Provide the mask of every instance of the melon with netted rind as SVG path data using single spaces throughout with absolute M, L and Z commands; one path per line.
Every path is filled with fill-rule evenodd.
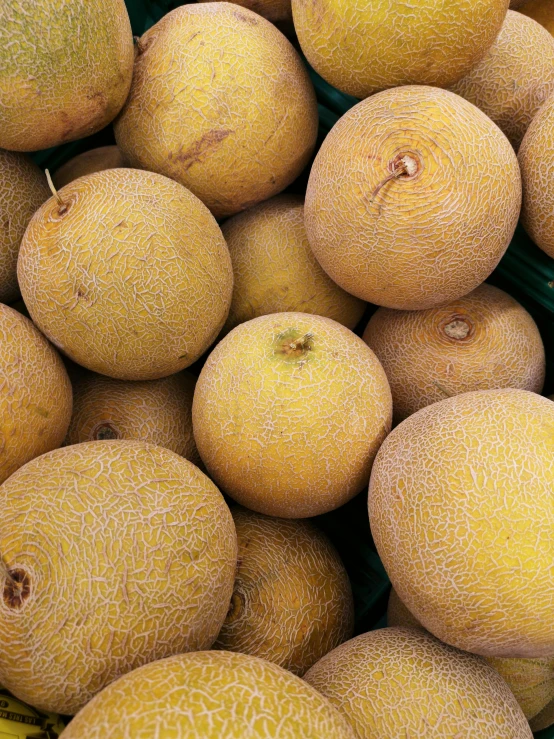
M 305 202 L 305 221 L 309 242 L 317 260 L 330 277 L 344 289 L 362 299 L 385 307 L 408 310 L 429 308 L 459 298 L 477 287 L 489 276 L 508 247 L 518 221 L 521 202 L 521 180 L 516 155 L 506 137 L 482 111 L 450 91 L 420 86 L 406 86 L 374 95 L 351 109 L 339 120 L 323 142 L 310 173 Z
M 57 169 L 53 176 L 54 185 L 59 189 L 75 179 L 79 177 L 83 176 L 107 169 L 125 167 L 126 163 L 120 150 L 116 145 L 109 145 L 88 150 L 77 155 L 70 159 Z
M 357 739 L 390 739 L 394 737 L 409 737 L 413 739 L 427 739 L 432 736 L 449 739 L 532 739 L 531 730 L 515 698 L 502 678 L 479 657 L 465 653 L 441 643 L 431 635 L 411 629 L 384 628 L 361 635 L 336 648 L 312 667 L 305 676 L 305 680 L 329 699 L 348 719 L 355 729 Z
M 151 172 L 122 168 L 102 171 L 74 180 L 49 199 L 32 218 L 21 245 L 18 263 L 18 276 L 22 294 L 34 322 L 58 348 L 80 365 L 96 372 L 123 380 L 149 380 L 171 375 L 191 365 L 215 340 L 226 319 L 231 299 L 233 279 L 229 253 L 220 228 L 211 213 L 190 191 L 170 179 Z
M 402 422 L 387 438 L 376 457 L 369 489 L 369 514 L 373 536 L 381 559 L 400 598 L 423 626 L 446 643 L 484 656 L 528 658 L 554 656 L 554 623 L 549 616 L 554 606 L 554 593 L 551 586 L 554 558 L 554 501 L 551 490 L 554 483 L 554 404 L 548 399 L 524 390 L 504 389 L 465 393 L 425 407 Z
M 40 709 L 72 715 L 115 678 L 148 662 L 174 654 L 211 648 L 228 610 L 235 575 L 237 546 L 232 516 L 219 490 L 196 466 L 171 451 L 144 442 L 128 441 L 97 441 L 61 448 L 31 461 L 11 476 L 0 488 L 0 593 L 0 641 L 9 647 L 0 652 L 0 683 L 22 700 Z
M 107 735 L 112 739 L 149 739 L 154 736 L 170 736 L 174 739 L 356 739 L 353 731 L 346 719 L 333 707 L 327 699 L 298 677 L 275 665 L 256 657 L 221 651 L 211 651 L 176 656 L 147 665 L 123 677 L 108 687 L 82 710 L 63 733 L 63 739 L 104 739 Z

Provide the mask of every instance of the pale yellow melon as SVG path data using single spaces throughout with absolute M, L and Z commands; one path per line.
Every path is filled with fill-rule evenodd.
M 392 390 L 394 419 L 399 422 L 421 408 L 448 397 L 469 391 L 510 387 L 541 393 L 545 375 L 545 358 L 543 342 L 535 322 L 526 310 L 512 297 L 495 287 L 484 284 L 465 297 L 440 307 L 419 311 L 397 311 L 380 307 L 372 316 L 362 337 L 376 354 L 386 372 Z
M 318 118 L 315 94 L 306 69 L 294 47 L 270 22 L 249 10 L 227 2 L 187 4 L 169 13 L 140 38 L 130 97 L 115 125 L 116 141 L 131 165 L 158 172 L 179 181 L 199 197 L 218 218 L 243 210 L 280 192 L 299 175 L 308 162 L 316 141 Z
M 262 16 L 282 29 L 292 30 L 292 15 L 291 0 L 231 0 L 233 3 L 246 8 Z M 215 0 L 197 0 L 200 2 L 211 2 Z
M 219 490 L 196 466 L 166 449 L 137 441 L 98 441 L 71 446 L 51 452 L 25 465 L 0 487 L 0 551 L 1 561 L 0 642 L 10 647 L 0 652 L 0 682 L 19 698 L 40 709 L 72 715 L 114 679 L 143 664 L 174 654 L 211 648 L 225 618 L 233 588 L 237 550 L 236 536 L 231 514 Z
M 365 304 L 340 288 L 327 276 L 314 257 L 309 245 L 304 224 L 304 206 L 302 197 L 291 195 L 280 195 L 231 218 L 223 224 L 222 231 L 230 251 L 234 277 L 233 297 L 229 315 L 224 328 L 226 333 L 239 324 L 259 316 L 278 312 L 297 311 L 326 316 L 353 330 L 363 315 Z
M 134 439 L 148 442 L 172 450 L 197 465 L 200 461 L 192 432 L 192 404 L 196 378 L 188 372 L 182 372 L 168 377 L 155 380 L 134 382 L 114 379 L 87 372 L 74 381 L 74 399 L 73 414 L 65 441 L 66 445 L 77 444 L 82 442 L 107 439 Z
M 354 607 L 350 583 L 340 557 L 328 539 L 309 522 L 272 518 L 237 507 L 232 512 L 238 539 L 238 567 L 230 609 L 216 643 L 215 648 L 253 655 L 275 663 L 300 676 L 324 655 L 352 636 L 354 623 Z
M 355 729 L 357 739 L 391 739 L 395 737 L 409 737 L 413 739 L 427 739 L 432 736 L 449 739 L 532 739 L 531 730 L 515 698 L 499 675 L 479 657 L 461 652 L 440 642 L 432 636 L 412 629 L 384 628 L 361 635 L 336 648 L 312 667 L 305 676 L 306 681 L 329 699 L 348 719 Z
M 515 11 L 508 12 L 500 33 L 484 58 L 463 78 L 450 89 L 481 109 L 501 128 L 517 151 L 529 125 L 543 103 L 554 91 L 554 39 L 539 23 Z
M 105 127 L 118 114 L 126 99 L 131 83 L 134 55 L 132 31 L 124 0 L 95 0 L 91 2 L 76 0 L 35 0 L 30 4 L 25 0 L 11 0 L 0 5 L 0 147 L 18 151 L 35 151 L 88 136 Z
M 392 407 L 390 391 L 384 371 L 372 351 L 352 332 L 330 319 L 299 313 L 280 313 L 254 319 L 238 326 L 219 343 L 207 359 L 197 383 L 193 404 L 193 430 L 199 453 L 213 479 L 233 498 L 248 508 L 269 515 L 295 519 L 314 516 L 337 508 L 359 493 L 367 483 L 375 454 L 390 429 Z
M 0 302 L 11 303 L 19 297 L 19 287 L 17 281 L 17 261 L 20 244 L 31 217 L 50 195 L 46 178 L 37 166 L 23 154 L 0 150 Z
M 125 167 L 126 163 L 121 152 L 117 146 L 111 145 L 88 150 L 77 155 L 69 160 L 56 170 L 53 176 L 54 185 L 59 189 L 75 179 L 82 176 L 107 169 Z
M 55 350 L 31 322 L 17 311 L 0 303 L 0 378 L 0 483 L 28 461 L 62 445 L 70 422 L 72 410 L 72 391 L 70 381 L 61 359 Z
M 447 3 L 434 0 L 419 0 L 415 3 L 407 3 L 402 0 L 373 0 L 355 5 L 337 0 L 292 0 L 293 20 L 301 47 L 312 67 L 330 84 L 351 95 L 363 98 L 383 89 L 411 84 L 448 87 L 467 73 L 485 54 L 499 32 L 510 0 L 455 0 Z
M 542 25 L 554 36 L 554 7 L 551 0 L 527 0 L 524 7 L 520 8 L 520 12 L 534 19 Z
M 77 179 L 58 191 L 61 203 L 54 197 L 47 201 L 31 220 L 21 246 L 18 264 L 18 277 L 23 297 L 33 320 L 48 338 L 75 362 L 99 373 L 126 380 L 146 380 L 168 376 L 192 364 L 215 340 L 226 319 L 232 295 L 232 269 L 228 250 L 220 229 L 208 209 L 191 193 L 176 182 L 157 174 L 131 169 L 110 169 Z
M 523 184 L 523 194 L 522 223 L 532 240 L 551 257 L 554 257 L 554 173 L 550 164 L 554 155 L 554 95 L 552 95 L 542 107 L 533 120 L 526 133 L 518 154 Z
M 489 657 L 554 657 L 553 591 L 551 586 L 554 551 L 552 528 L 554 521 L 554 405 L 550 400 L 524 390 L 504 389 L 465 393 L 426 407 L 402 422 L 388 437 L 377 455 L 369 488 L 369 515 L 375 544 L 391 580 L 401 599 L 422 625 L 447 644 Z
M 518 220 L 521 201 L 521 180 L 516 156 L 506 137 L 485 114 L 456 94 L 430 87 L 408 86 L 377 94 L 352 108 L 335 125 L 323 143 L 312 168 L 307 189 L 305 215 L 308 238 L 317 260 L 334 281 L 356 297 L 390 308 L 410 310 L 429 308 L 462 297 L 483 282 L 496 266 L 510 242 Z
M 273 664 L 255 657 L 234 653 L 213 651 L 181 655 L 151 663 L 121 678 L 107 688 L 84 708 L 63 733 L 63 739 L 122 739 L 126 738 L 145 739 L 156 736 L 177 739 L 356 739 L 350 725 L 324 697 L 298 677 Z

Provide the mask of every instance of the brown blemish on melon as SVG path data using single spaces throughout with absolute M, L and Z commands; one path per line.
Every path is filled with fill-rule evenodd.
M 23 568 L 14 568 L 7 571 L 3 591 L 3 599 L 6 606 L 11 609 L 16 610 L 21 609 L 31 592 L 31 579 L 28 573 Z
M 232 131 L 227 129 L 220 130 L 212 130 L 203 135 L 200 139 L 195 142 L 184 152 L 178 153 L 175 157 L 176 161 L 184 163 L 186 171 L 196 163 L 201 163 L 203 157 L 211 150 L 227 138 Z M 173 158 L 170 153 L 169 158 Z
M 450 317 L 447 322 L 442 325 L 441 328 L 443 332 L 448 338 L 460 341 L 464 341 L 470 339 L 474 333 L 474 325 L 467 316 L 457 315 Z

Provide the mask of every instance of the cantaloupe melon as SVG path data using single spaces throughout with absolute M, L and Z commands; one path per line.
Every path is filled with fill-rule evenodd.
M 187 189 L 162 175 L 131 169 L 110 169 L 83 177 L 68 184 L 42 206 L 30 222 L 21 245 L 18 264 L 18 277 L 24 300 L 35 323 L 48 338 L 75 362 L 99 373 L 126 380 L 146 380 L 168 376 L 192 364 L 215 340 L 226 319 L 232 295 L 232 270 L 229 253 L 220 229 L 208 209 Z
M 419 86 L 408 86 L 380 93 L 355 106 L 340 119 L 325 139 L 312 167 L 306 195 L 305 216 L 308 239 L 317 260 L 330 277 L 344 289 L 362 299 L 385 307 L 408 310 L 429 308 L 462 297 L 483 282 L 494 269 L 509 244 L 519 216 L 521 200 L 521 180 L 515 153 L 504 135 L 488 117 L 471 104 L 449 91 Z
M 132 439 L 144 441 L 169 449 L 198 465 L 200 460 L 194 441 L 192 427 L 192 404 L 196 378 L 186 371 L 165 378 L 147 381 L 122 381 L 91 373 L 85 373 L 73 382 L 74 392 L 73 414 L 65 442 L 68 445 L 89 441 L 108 439 Z
M 533 120 L 528 129 L 518 153 L 518 158 L 521 169 L 523 188 L 523 205 L 521 217 L 523 225 L 533 241 L 550 256 L 554 258 L 554 173 L 550 164 L 554 155 L 554 95 L 552 95 L 542 107 Z
M 82 176 L 107 169 L 125 167 L 126 163 L 121 152 L 118 147 L 113 145 L 96 148 L 83 152 L 70 159 L 59 168 L 56 171 L 53 176 L 54 185 L 59 189 L 75 179 Z
M 69 378 L 59 355 L 32 323 L 18 312 L 0 303 L 0 378 L 0 482 L 2 482 L 20 467 L 33 458 L 61 446 L 69 425 L 72 411 L 72 391 Z
M 31 217 L 50 195 L 46 179 L 41 171 L 31 160 L 22 154 L 0 150 L 0 302 L 11 303 L 19 297 L 19 287 L 17 281 L 17 259 L 21 241 Z
M 455 739 L 532 739 L 531 730 L 515 698 L 499 675 L 480 658 L 447 646 L 430 635 L 412 629 L 384 628 L 361 635 L 340 646 L 321 659 L 305 676 L 305 680 L 329 699 L 348 719 L 355 729 L 357 739 L 391 739 L 395 737 Z
M 301 47 L 309 62 L 320 75 L 332 85 L 349 94 L 363 98 L 387 88 L 410 84 L 448 87 L 467 73 L 485 54 L 499 32 L 510 0 L 456 0 L 447 3 L 434 0 L 419 0 L 415 3 L 406 3 L 401 0 L 370 0 L 362 5 L 354 5 L 336 0 L 292 0 L 293 20 Z
M 220 649 L 254 655 L 275 663 L 300 676 L 324 655 L 352 636 L 354 623 L 354 607 L 350 583 L 340 557 L 328 539 L 309 522 L 271 518 L 237 506 L 232 512 L 238 539 L 238 560 L 236 580 L 230 609 L 215 646 Z
M 227 220 L 221 228 L 230 251 L 234 277 L 234 288 L 230 311 L 224 329 L 226 333 L 239 324 L 258 316 L 280 312 L 299 311 L 329 317 L 353 330 L 364 313 L 365 304 L 340 288 L 327 276 L 314 257 L 309 245 L 304 224 L 304 206 L 302 197 L 292 195 L 280 195 Z
M 394 420 L 400 421 L 421 408 L 448 397 L 473 390 L 513 387 L 540 393 L 543 386 L 545 374 L 545 358 L 543 342 L 535 322 L 526 310 L 512 297 L 495 287 L 484 284 L 465 297 L 441 307 L 420 311 L 398 311 L 381 308 L 373 314 L 363 335 L 364 339 L 376 354 L 386 372 L 392 392 Z
M 542 25 L 554 36 L 554 7 L 552 4 L 551 0 L 527 0 L 523 8 L 517 8 L 522 13 L 534 19 Z
M 354 734 L 349 724 L 323 696 L 299 678 L 279 667 L 256 657 L 233 653 L 212 651 L 181 655 L 151 663 L 119 679 L 89 703 L 71 723 L 62 735 L 64 739 L 122 739 L 126 737 L 140 738 L 169 736 L 180 739 L 354 739 Z
M 551 585 L 554 562 L 554 500 L 551 493 L 554 480 L 554 403 L 527 390 L 505 389 L 465 393 L 424 408 L 401 423 L 388 437 L 377 455 L 369 488 L 369 513 L 372 533 L 381 559 L 399 596 L 422 625 L 446 643 L 487 657 L 554 657 L 554 623 L 549 615 L 554 607 L 554 594 Z
M 330 319 L 299 313 L 280 313 L 254 319 L 238 326 L 219 343 L 208 357 L 197 383 L 193 404 L 193 430 L 199 453 L 213 479 L 236 501 L 260 513 L 287 518 L 302 518 L 317 515 L 337 508 L 362 490 L 367 482 L 375 454 L 390 429 L 392 408 L 390 391 L 384 371 L 372 351 L 352 332 Z
M 481 109 L 501 128 L 517 151 L 528 127 L 540 107 L 554 91 L 554 39 L 539 23 L 515 11 L 508 12 L 500 33 L 484 58 L 463 78 L 450 89 Z
M 25 0 L 11 0 L 0 7 L 0 147 L 18 151 L 35 151 L 88 136 L 103 128 L 117 115 L 124 103 L 130 88 L 134 56 L 132 31 L 124 0 L 95 0 L 91 2 L 76 0 L 35 0 L 30 4 Z
M 316 142 L 318 119 L 316 98 L 308 73 L 294 47 L 270 22 L 249 10 L 227 2 L 187 4 L 169 13 L 140 38 L 130 96 L 115 125 L 116 141 L 130 164 L 164 174 L 183 184 L 201 199 L 218 218 L 239 212 L 280 192 L 297 177 L 307 164 Z

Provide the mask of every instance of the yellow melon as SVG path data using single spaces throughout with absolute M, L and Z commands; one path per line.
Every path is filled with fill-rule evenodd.
M 421 624 L 409 610 L 402 601 L 393 586 L 390 592 L 388 601 L 386 617 L 388 627 L 392 627 L 413 628 L 422 630 L 428 633 Z
M 74 400 L 73 413 L 65 442 L 68 445 L 89 441 L 108 439 L 132 439 L 144 441 L 169 449 L 198 465 L 200 460 L 194 441 L 192 427 L 192 404 L 196 377 L 183 371 L 169 377 L 156 380 L 134 382 L 118 380 L 86 372 L 74 382 Z
M 324 657 L 308 671 L 304 679 L 330 700 L 348 719 L 355 729 L 357 739 L 391 739 L 395 737 L 409 737 L 413 739 L 427 739 L 432 736 L 449 739 L 532 739 L 531 730 L 515 698 L 499 675 L 480 658 L 447 646 L 428 634 L 411 629 L 384 628 L 361 635 L 340 646 Z
M 484 58 L 463 78 L 450 89 L 481 109 L 501 128 L 517 151 L 528 127 L 540 107 L 554 91 L 554 38 L 537 22 L 515 11 L 509 10 L 499 35 Z
M 265 18 L 284 30 L 292 30 L 292 15 L 291 0 L 230 0 L 240 6 L 247 8 Z M 197 1 L 211 2 L 215 0 L 199 0 Z
M 238 324 L 259 316 L 273 313 L 297 311 L 325 316 L 353 329 L 362 317 L 365 306 L 363 302 L 338 287 L 326 274 L 315 259 L 309 245 L 304 224 L 304 207 L 302 197 L 291 195 L 280 195 L 226 221 L 221 228 L 230 251 L 234 277 L 234 288 L 230 311 L 224 330 L 228 332 Z
M 216 648 L 253 655 L 275 663 L 300 676 L 325 654 L 352 636 L 354 621 L 354 607 L 350 583 L 340 557 L 328 539 L 309 522 L 272 518 L 237 507 L 232 512 L 238 539 L 238 564 L 234 590 L 228 615 L 216 642 Z
M 114 679 L 143 664 L 173 654 L 209 648 L 215 640 L 227 613 L 233 587 L 237 550 L 236 536 L 231 514 L 220 492 L 202 472 L 188 461 L 161 447 L 134 441 L 98 441 L 71 446 L 48 453 L 22 467 L 0 487 L 2 518 L 0 525 L 0 591 L 0 641 L 9 647 L 0 652 L 0 682 L 19 698 L 40 709 L 72 715 Z
M 53 177 L 53 181 L 57 189 L 59 189 L 79 177 L 108 169 L 115 168 L 125 167 L 126 163 L 121 152 L 118 147 L 114 145 L 110 145 L 88 150 L 72 158 L 55 171 Z
M 549 163 L 554 155 L 554 95 L 552 95 L 536 115 L 528 129 L 521 146 L 518 155 L 523 184 L 523 197 L 522 222 L 527 232 L 536 244 L 550 256 L 554 258 L 554 173 Z
M 421 408 L 448 397 L 473 390 L 513 387 L 540 393 L 543 386 L 545 374 L 545 359 L 543 343 L 536 324 L 526 310 L 510 296 L 497 288 L 484 284 L 465 297 L 440 307 L 421 311 L 398 311 L 381 308 L 372 316 L 362 337 L 376 354 L 386 372 L 392 390 L 394 419 L 400 421 Z
M 534 19 L 542 25 L 554 36 L 554 7 L 551 0 L 527 0 L 524 7 L 520 8 L 520 12 Z
M 63 739 L 118 739 L 160 736 L 179 739 L 356 739 L 350 725 L 324 697 L 301 679 L 279 667 L 256 657 L 227 652 L 211 651 L 180 655 L 148 664 L 121 678 L 107 688 L 84 708 L 63 733 Z
M 401 0 L 370 0 L 364 4 L 355 6 L 338 0 L 292 0 L 293 20 L 301 47 L 309 62 L 320 75 L 332 85 L 349 94 L 363 98 L 383 89 L 410 84 L 448 87 L 467 73 L 485 54 L 499 32 L 510 0 L 455 0 L 447 3 L 425 0 L 407 4 Z
M 17 280 L 17 261 L 20 244 L 31 217 L 50 195 L 45 177 L 39 168 L 23 154 L 0 150 L 0 302 L 11 303 L 19 297 L 19 288 Z
M 215 340 L 226 319 L 232 295 L 232 269 L 228 250 L 220 229 L 208 209 L 191 193 L 176 182 L 157 174 L 131 169 L 110 169 L 80 178 L 70 183 L 42 206 L 30 222 L 21 246 L 18 265 L 18 277 L 24 300 L 35 323 L 69 358 L 91 370 L 120 379 L 135 380 L 155 379 L 172 374 L 192 364 Z
M 312 168 L 306 196 L 305 215 L 308 238 L 317 260 L 335 282 L 357 297 L 385 307 L 409 310 L 429 308 L 462 297 L 483 282 L 496 266 L 511 240 L 519 215 L 521 199 L 521 179 L 515 153 L 504 135 L 485 114 L 456 94 L 430 87 L 409 86 L 377 94 L 352 108 L 336 124 L 323 143 Z
M 72 408 L 72 391 L 70 381 L 61 359 L 54 349 L 30 321 L 18 312 L 0 303 L 0 340 L 2 349 L 0 356 L 0 483 L 28 461 L 62 445 L 70 421 Z
M 257 318 L 238 326 L 219 343 L 207 359 L 197 383 L 193 404 L 193 430 L 199 453 L 209 472 L 226 493 L 245 506 L 261 513 L 288 518 L 311 517 L 339 507 L 360 492 L 367 483 L 375 454 L 390 429 L 392 405 L 389 386 L 384 372 L 373 352 L 352 332 L 330 319 L 299 313 L 281 313 Z
M 307 164 L 316 141 L 318 122 L 315 94 L 307 72 L 293 46 L 269 21 L 245 8 L 226 2 L 187 4 L 172 11 L 144 34 L 140 41 L 129 99 L 115 125 L 116 139 L 124 155 L 132 165 L 158 172 L 179 181 L 199 197 L 218 218 L 241 211 L 278 193 L 296 178 Z
M 91 2 L 77 2 L 73 0 L 34 0 L 31 5 L 25 0 L 11 0 L 0 8 L 0 147 L 18 151 L 35 151 L 88 136 L 105 127 L 118 114 L 126 99 L 131 83 L 134 55 L 132 31 L 124 0 L 95 0 Z
M 369 487 L 369 511 L 371 528 L 379 554 L 399 596 L 422 625 L 446 643 L 487 657 L 554 657 L 554 624 L 551 617 L 554 599 L 551 583 L 554 558 L 554 540 L 551 535 L 554 516 L 554 405 L 550 400 L 524 390 L 506 389 L 465 393 L 421 409 L 399 425 L 388 437 L 377 455 Z

